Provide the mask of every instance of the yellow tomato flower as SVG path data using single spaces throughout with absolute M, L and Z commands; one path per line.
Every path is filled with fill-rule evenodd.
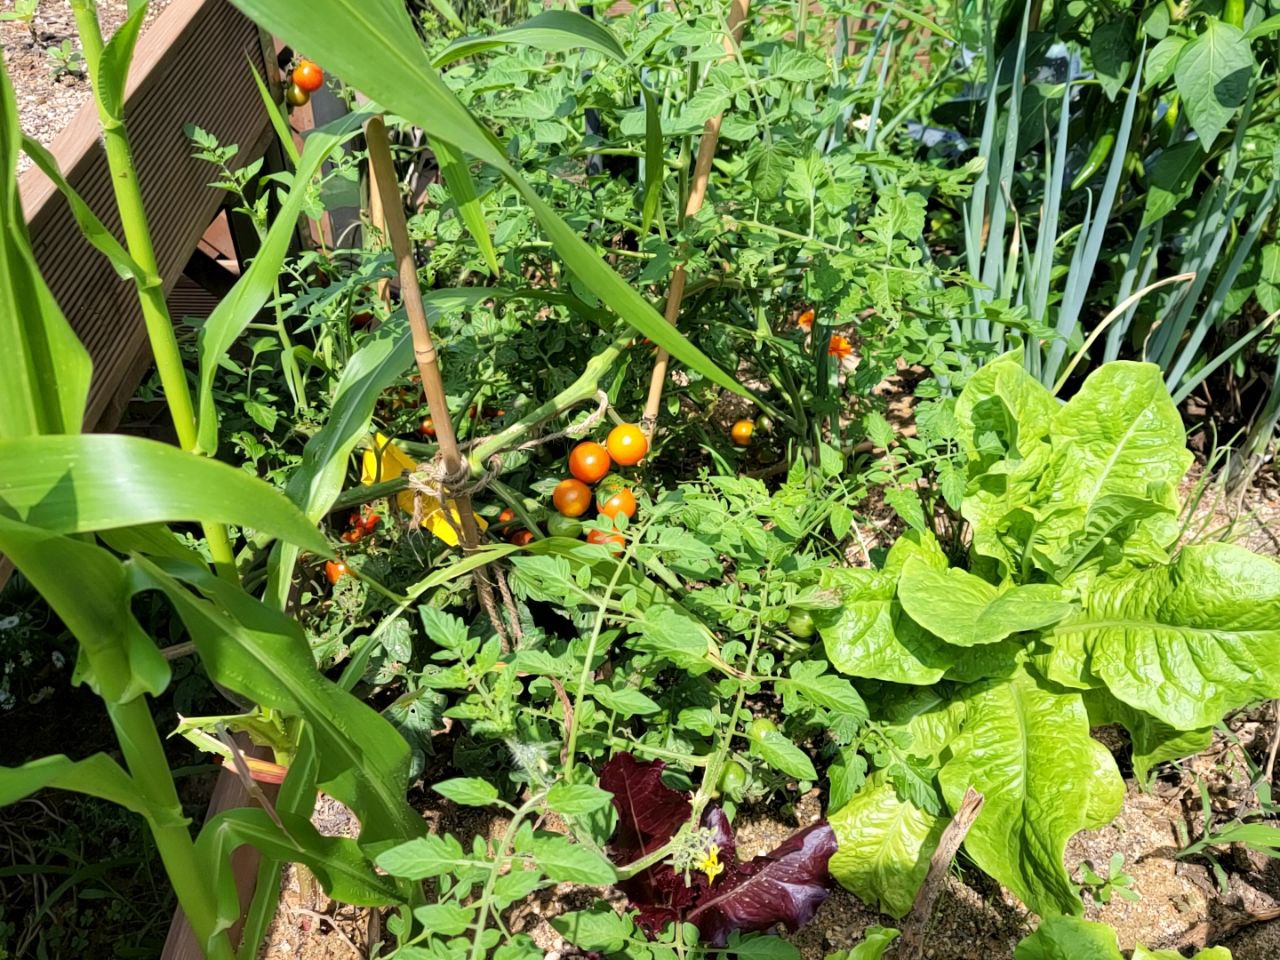
M 709 845 L 703 860 L 698 866 L 698 869 L 706 874 L 709 884 L 713 884 L 716 877 L 724 871 L 724 865 L 718 860 L 719 846 L 713 843 Z

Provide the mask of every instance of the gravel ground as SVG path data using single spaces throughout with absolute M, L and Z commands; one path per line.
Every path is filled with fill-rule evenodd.
M 17 21 L 0 22 L 0 46 L 17 101 L 20 124 L 24 132 L 47 146 L 55 139 L 90 95 L 88 80 L 80 73 L 64 73 L 55 77 L 53 62 L 46 51 L 61 46 L 67 39 L 77 51 L 80 46 L 69 0 L 41 0 L 31 28 Z M 109 36 L 126 18 L 127 0 L 98 0 L 99 17 L 104 35 Z M 151 0 L 146 22 L 148 26 L 172 0 Z M 18 162 L 20 172 L 31 163 L 23 154 Z M 14 9 L 14 0 L 4 0 L 1 9 L 8 11 Z

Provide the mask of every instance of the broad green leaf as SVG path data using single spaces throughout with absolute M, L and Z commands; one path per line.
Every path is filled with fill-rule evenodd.
M 362 844 L 399 840 L 423 833 L 426 824 L 406 801 L 411 755 L 407 743 L 385 718 L 320 673 L 301 627 L 292 619 L 258 601 L 207 571 L 170 561 L 135 558 L 137 588 L 156 588 L 167 596 L 184 622 L 211 680 L 271 710 L 302 720 L 315 740 L 318 788 L 360 813 Z M 191 593 L 180 580 L 193 585 L 204 597 Z
M 508 161 L 504 148 L 453 93 L 433 67 L 405 7 L 396 0 L 316 0 L 285 2 L 278 0 L 233 0 L 236 6 L 269 31 L 320 60 L 332 72 L 376 101 L 379 105 L 416 124 L 433 136 L 497 169 L 521 195 L 539 221 L 548 241 L 581 283 L 626 321 L 681 363 L 740 396 L 749 396 L 745 389 L 681 336 L 643 297 L 608 266 L 568 223 L 564 222 Z
M 995 643 L 1015 633 L 1035 630 L 1061 620 L 1073 610 L 1072 605 L 1064 601 L 1062 588 L 1048 584 L 1030 584 L 1001 590 L 978 577 L 955 567 L 940 573 L 918 558 L 907 560 L 898 583 L 898 597 L 908 615 L 923 627 L 949 643 L 965 647 Z
M 609 792 L 589 784 L 573 784 L 558 782 L 548 791 L 547 804 L 549 808 L 564 816 L 579 816 L 610 805 L 612 796 Z
M 962 516 L 970 523 L 973 539 L 972 550 L 975 555 L 1000 561 L 1009 574 L 1019 569 L 1035 524 L 1035 514 L 1030 505 L 1036 498 L 1036 488 L 1044 477 L 1051 455 L 1051 447 L 1046 443 L 1036 443 L 1025 459 L 999 459 L 971 480 L 961 506 Z
M 62 755 L 47 756 L 18 767 L 0 767 L 0 807 L 5 807 L 44 789 L 55 788 L 84 794 L 103 799 L 146 817 L 151 817 L 151 807 L 134 782 L 120 765 L 104 753 L 95 753 L 78 762 Z
M 1210 745 L 1213 731 L 1211 727 L 1188 731 L 1175 730 L 1151 716 L 1120 702 L 1106 688 L 1085 690 L 1083 694 L 1092 727 L 1115 723 L 1124 727 L 1129 734 L 1132 746 L 1132 762 L 1136 780 L 1145 787 L 1150 787 L 1150 772 L 1156 764 L 1197 755 Z
M 817 775 L 810 758 L 784 735 L 776 731 L 767 731 L 757 738 L 752 739 L 752 750 L 771 767 L 788 776 L 799 780 L 816 781 Z
M 0 353 L 0 441 L 41 433 L 77 433 L 82 427 L 91 373 L 90 356 L 74 333 L 40 273 L 31 246 L 18 191 L 16 171 L 21 134 L 14 95 L 3 61 L 0 57 L 0 339 L 6 346 Z
M 1203 32 L 1188 43 L 1179 54 L 1174 70 L 1174 77 L 1188 120 L 1207 150 L 1246 100 L 1256 66 L 1248 41 L 1241 30 L 1215 17 L 1208 17 Z
M 1260 271 L 1255 293 L 1258 303 L 1267 314 L 1280 310 L 1280 243 L 1273 242 L 1262 249 L 1260 256 Z
M 463 907 L 451 902 L 442 902 L 418 906 L 413 909 L 414 919 L 425 929 L 438 936 L 451 937 L 463 933 L 475 920 L 476 907 Z
M 1041 687 L 1023 667 L 1010 678 L 979 683 L 964 690 L 967 723 L 950 745 L 952 755 L 939 772 L 944 795 L 954 810 L 970 785 L 985 796 L 985 806 L 966 837 L 965 848 L 979 866 L 1022 899 L 1036 913 L 1080 914 L 1084 908 L 1063 863 L 1066 842 L 1076 833 L 1100 818 L 1102 810 L 1090 805 L 1090 790 L 1102 789 L 1104 796 L 1115 797 L 1114 786 L 1094 784 L 1100 774 L 1108 780 L 1120 779 L 1114 764 L 1100 772 L 1100 757 L 1091 743 L 1087 714 L 1079 693 L 1057 694 Z
M 241 525 L 291 542 L 322 556 L 330 555 L 328 544 L 312 523 L 276 489 L 246 472 L 160 442 L 122 435 L 99 434 L 78 436 L 40 436 L 17 440 L 0 440 L 0 511 L 37 527 L 60 533 L 80 533 L 152 523 L 195 521 Z
M 454 778 L 436 783 L 431 787 L 434 791 L 449 800 L 462 805 L 481 807 L 493 804 L 499 796 L 496 788 L 483 779 L 474 778 Z
M 199 451 L 212 455 L 218 447 L 218 414 L 213 395 L 213 379 L 227 352 L 272 296 L 295 235 L 298 218 L 302 215 L 312 189 L 311 181 L 333 150 L 359 132 L 370 112 L 362 109 L 344 115 L 337 120 L 308 134 L 294 172 L 292 184 L 251 264 L 201 327 L 198 336 L 199 370 L 197 394 L 197 430 Z
M 438 876 L 455 871 L 466 858 L 462 847 L 452 835 L 439 836 L 433 834 L 413 839 L 395 846 L 377 856 L 377 865 L 393 876 L 413 880 L 421 880 Z
M 836 609 L 813 610 L 814 619 L 822 638 L 827 659 L 837 670 L 848 675 L 908 684 L 930 684 L 938 681 L 954 662 L 958 652 L 917 624 L 904 611 L 897 598 L 897 575 L 888 572 L 853 568 L 834 568 L 822 571 L 822 587 L 837 593 L 842 604 Z
M 898 919 L 908 914 L 929 867 L 931 857 L 946 826 L 947 818 L 930 814 L 901 798 L 881 770 L 870 776 L 865 785 L 847 805 L 827 818 L 836 835 L 838 848 L 828 864 L 832 875 L 844 886 L 871 906 Z
M 169 685 L 170 666 L 133 616 L 127 570 L 118 558 L 96 544 L 65 536 L 0 516 L 0 549 L 31 582 L 81 645 L 76 678 L 85 682 L 108 703 L 127 703 L 146 693 L 157 695 Z
M 203 872 L 216 883 L 220 915 L 237 917 L 241 905 L 230 858 L 237 848 L 250 844 L 272 860 L 303 863 L 318 880 L 327 894 L 340 902 L 363 906 L 387 906 L 401 901 L 395 883 L 378 874 L 355 840 L 322 835 L 307 818 L 280 811 L 275 812 L 284 825 L 283 831 L 265 810 L 244 808 L 220 812 L 204 825 L 196 841 L 196 855 Z
M 624 717 L 657 713 L 660 709 L 659 705 L 639 690 L 631 687 L 624 687 L 614 690 L 600 683 L 592 687 L 591 694 L 600 704 Z
M 1087 921 L 1073 916 L 1050 916 L 1043 919 L 1035 932 L 1021 941 L 1015 949 L 1015 960 L 1124 960 L 1118 948 L 1116 932 L 1107 924 Z
M 1181 201 L 1190 195 L 1198 175 L 1203 168 L 1205 156 L 1200 141 L 1186 141 L 1174 145 L 1162 151 L 1152 164 L 1146 201 L 1141 226 L 1145 227 L 1171 213 Z
M 1081 592 L 1082 609 L 1044 634 L 1052 650 L 1044 662 L 1051 680 L 1073 686 L 1090 686 L 1101 680 L 1117 699 L 1175 729 L 1188 732 L 1213 726 L 1228 712 L 1256 700 L 1280 696 L 1280 564 L 1235 545 L 1217 542 L 1184 547 L 1172 564 L 1144 570 L 1106 574 L 1087 580 Z
M 24 134 L 22 141 L 23 150 L 37 167 L 52 181 L 67 202 L 76 221 L 86 240 L 108 259 L 122 279 L 136 278 L 139 283 L 160 282 L 158 278 L 149 278 L 63 175 L 53 154 L 39 142 Z
M 956 402 L 955 417 L 960 427 L 960 437 L 968 459 L 988 465 L 1004 454 L 1013 459 L 1027 458 L 1038 443 L 1048 437 L 1053 420 L 1059 406 L 1045 387 L 1024 369 L 1022 349 L 1018 349 L 1000 356 L 977 371 L 968 381 Z
M 538 865 L 548 878 L 554 881 L 602 885 L 611 884 L 618 878 L 614 866 L 600 854 L 581 844 L 576 843 L 565 836 L 535 837 L 532 852 Z
M 1089 376 L 1075 397 L 1057 411 L 1051 429 L 1052 455 L 1042 489 L 1046 516 L 1035 526 L 1035 551 L 1057 567 L 1070 553 L 1070 541 L 1081 531 L 1091 510 L 1104 496 L 1117 495 L 1151 499 L 1176 513 L 1179 506 L 1175 492 L 1193 457 L 1185 446 L 1185 433 L 1179 413 L 1169 397 L 1159 366 L 1118 360 L 1100 367 Z
M 551 926 L 570 943 L 583 950 L 596 951 L 612 954 L 621 951 L 635 929 L 633 923 L 626 914 L 620 914 L 603 901 L 597 901 L 591 908 L 564 914 L 550 919 Z
M 850 950 L 835 955 L 835 960 L 881 960 L 885 952 L 901 933 L 898 929 L 872 925 L 864 931 L 863 940 L 856 946 Z
M 1094 555 L 1099 552 L 1098 548 L 1114 538 L 1121 550 L 1127 545 L 1128 537 L 1140 521 L 1160 516 L 1173 517 L 1173 512 L 1165 502 L 1126 494 L 1108 494 L 1100 497 L 1090 506 L 1081 529 L 1070 536 L 1066 551 L 1050 571 L 1057 580 L 1064 580 Z
M 498 260 L 471 173 L 463 156 L 446 143 L 438 140 L 429 140 L 432 151 L 435 155 L 446 187 L 458 210 L 460 218 L 475 241 L 485 259 L 492 276 L 497 277 L 500 272 Z
M 1108 99 L 1113 101 L 1132 71 L 1134 24 L 1129 18 L 1124 17 L 1101 24 L 1092 31 L 1089 41 L 1090 51 L 1096 75 Z

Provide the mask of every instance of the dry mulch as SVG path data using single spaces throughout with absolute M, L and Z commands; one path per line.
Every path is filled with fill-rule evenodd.
M 77 50 L 80 45 L 69 0 L 41 0 L 33 25 L 35 37 L 25 24 L 10 21 L 0 22 L 0 47 L 15 94 L 22 130 L 47 147 L 69 123 L 81 106 L 90 99 L 91 92 L 87 78 L 82 75 L 68 74 L 55 78 L 47 49 L 61 46 L 64 40 L 69 40 Z M 104 36 L 108 36 L 126 20 L 127 0 L 98 0 L 98 13 Z M 172 0 L 151 0 L 144 27 L 150 24 Z M 19 160 L 19 172 L 26 169 L 30 162 L 23 154 Z M 8 9 L 12 9 L 12 2 L 3 5 Z

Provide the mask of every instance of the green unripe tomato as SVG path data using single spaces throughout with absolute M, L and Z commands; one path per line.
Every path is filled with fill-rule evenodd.
M 760 414 L 755 421 L 755 430 L 760 433 L 766 435 L 772 432 L 774 425 L 773 419 L 766 414 Z
M 787 631 L 797 638 L 804 639 L 812 637 L 815 631 L 815 625 L 812 616 L 807 610 L 799 609 L 794 609 L 790 613 L 786 622 Z
M 746 787 L 748 777 L 746 769 L 739 763 L 735 761 L 728 761 L 723 767 L 719 783 L 719 788 L 721 793 L 733 799 L 739 799 Z
M 777 732 L 777 726 L 773 721 L 767 718 L 762 717 L 753 719 L 748 726 L 747 731 L 748 736 L 752 741 L 762 741 L 767 734 Z
M 290 83 L 285 91 L 285 97 L 287 102 L 290 106 L 299 107 L 308 103 L 310 98 L 310 94 L 296 84 Z
M 581 535 L 583 528 L 582 523 L 576 519 L 562 515 L 557 512 L 549 516 L 546 522 L 547 529 L 550 536 L 573 538 L 577 538 Z

